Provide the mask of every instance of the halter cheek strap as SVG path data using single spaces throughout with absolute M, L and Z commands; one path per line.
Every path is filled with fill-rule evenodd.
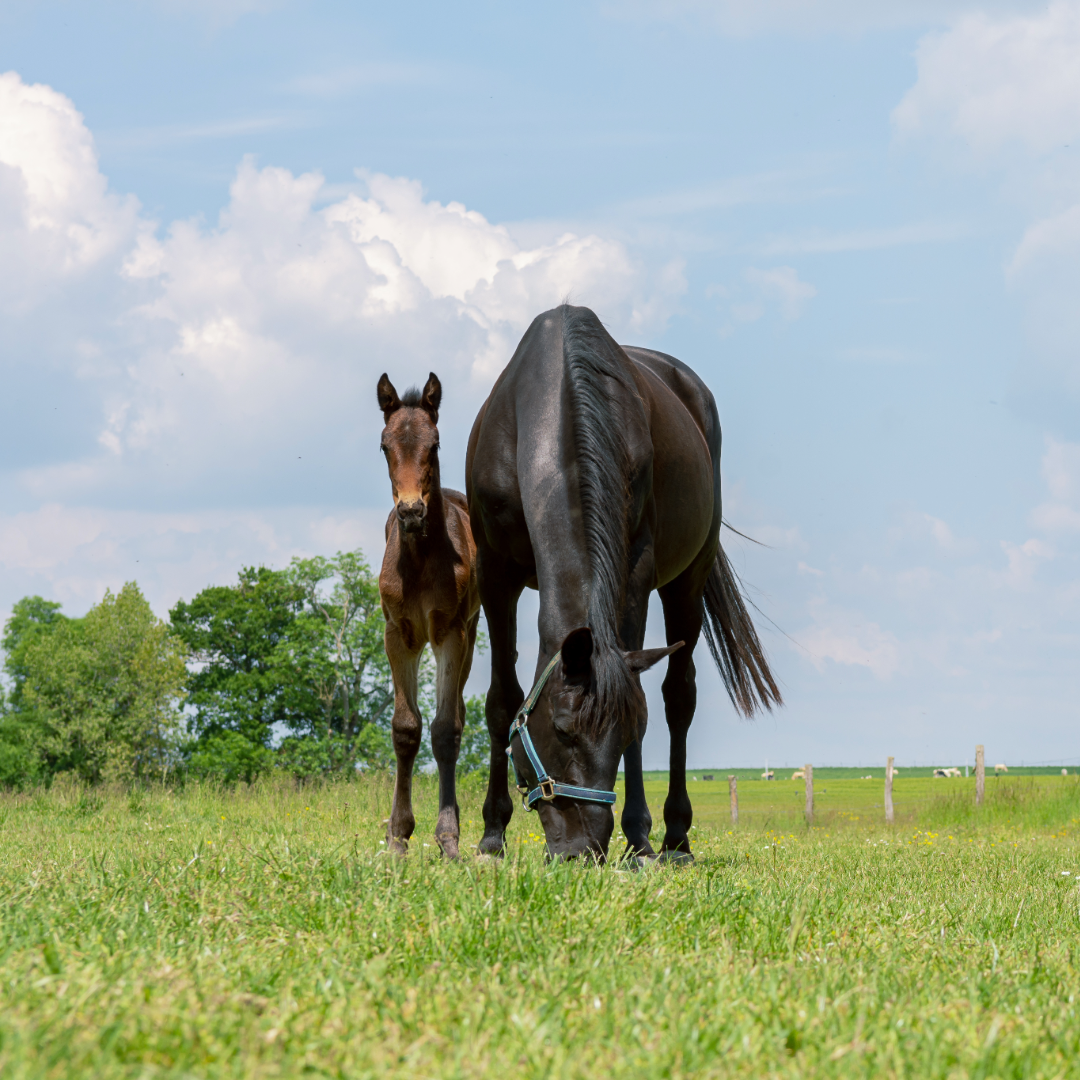
M 541 674 L 518 711 L 510 729 L 507 753 L 514 771 L 516 788 L 522 794 L 524 810 L 531 811 L 538 800 L 550 801 L 558 796 L 611 805 L 617 801 L 615 791 L 592 789 L 557 782 L 549 776 L 540 759 L 527 728 L 527 722 L 538 701 L 541 692 L 561 657 L 561 652 L 556 652 Z M 531 789 L 522 783 L 512 752 L 513 739 L 516 735 L 519 739 L 537 778 L 537 786 Z

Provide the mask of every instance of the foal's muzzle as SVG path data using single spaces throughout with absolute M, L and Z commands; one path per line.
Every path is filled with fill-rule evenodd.
M 407 533 L 423 531 L 426 522 L 427 508 L 422 499 L 411 503 L 399 501 L 396 506 L 396 511 L 401 530 Z

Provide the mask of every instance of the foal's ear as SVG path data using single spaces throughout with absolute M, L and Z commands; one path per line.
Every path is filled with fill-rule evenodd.
M 661 660 L 684 646 L 685 642 L 681 641 L 667 647 L 625 652 L 624 656 L 631 671 L 636 674 L 646 671 L 652 667 Z
M 384 421 L 388 423 L 390 415 L 400 407 L 401 403 L 397 392 L 386 373 L 383 373 L 378 382 L 377 390 L 379 407 L 384 415 Z
M 421 401 L 421 405 L 430 415 L 433 423 L 438 423 L 438 416 L 442 393 L 440 381 L 433 371 L 431 372 L 423 391 Z
M 592 631 L 588 626 L 572 630 L 563 642 L 561 653 L 564 678 L 579 681 L 587 679 L 591 672 L 591 662 L 594 646 Z

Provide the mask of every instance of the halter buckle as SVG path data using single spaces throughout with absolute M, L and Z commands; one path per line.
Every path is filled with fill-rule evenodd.
M 541 793 L 541 798 L 545 801 L 552 801 L 555 797 L 555 781 L 550 778 L 542 780 L 538 783 Z

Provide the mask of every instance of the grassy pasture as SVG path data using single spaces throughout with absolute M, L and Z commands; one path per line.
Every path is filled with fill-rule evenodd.
M 741 784 L 743 824 L 734 831 L 727 820 L 726 782 L 695 784 L 697 865 L 640 872 L 545 864 L 535 815 L 514 814 L 512 853 L 503 864 L 442 864 L 433 845 L 434 787 L 427 778 L 418 783 L 419 832 L 405 861 L 379 854 L 390 789 L 384 779 L 304 791 L 269 784 L 227 793 L 204 788 L 129 794 L 62 787 L 45 794 L 0 797 L 0 1076 L 10 1080 L 38 1077 L 653 1077 L 748 1076 L 1059 1077 L 1080 1075 L 1080 973 L 1080 794 L 1075 777 L 988 781 L 988 806 L 973 813 L 971 783 L 897 779 L 897 827 L 883 827 L 879 782 L 826 781 L 814 829 L 801 823 L 801 783 Z M 462 800 L 465 841 L 479 838 L 481 788 L 470 783 Z M 659 820 L 662 785 L 649 796 Z

